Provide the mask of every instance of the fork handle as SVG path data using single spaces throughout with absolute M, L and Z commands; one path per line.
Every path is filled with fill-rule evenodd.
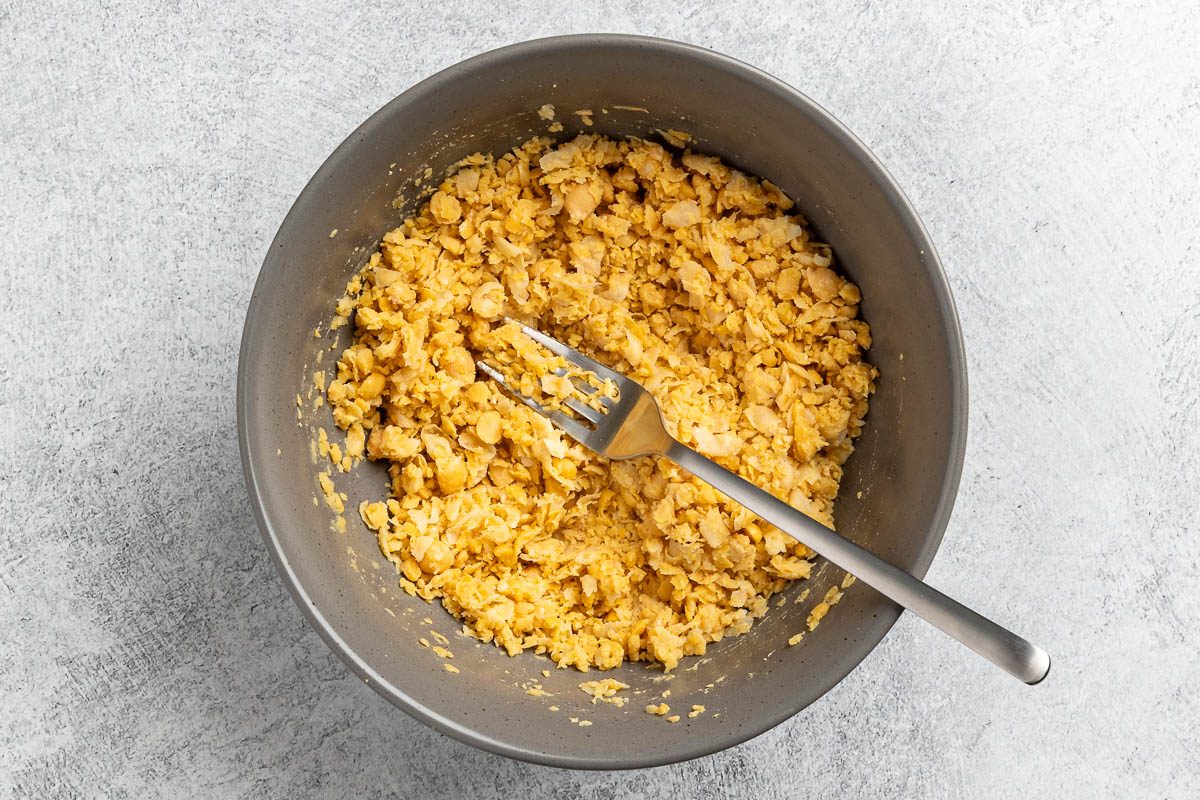
M 1045 651 L 943 594 L 904 571 L 888 563 L 746 480 L 678 442 L 673 442 L 664 454 L 671 460 L 838 566 L 854 575 L 890 599 L 924 619 L 1015 677 L 1030 685 L 1038 684 L 1048 674 L 1051 662 Z

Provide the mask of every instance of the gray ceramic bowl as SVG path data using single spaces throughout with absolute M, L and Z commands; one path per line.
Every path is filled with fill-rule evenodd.
M 792 648 L 785 641 L 803 626 L 808 607 L 842 576 L 830 566 L 802 585 L 794 585 L 749 634 L 713 645 L 704 659 L 687 659 L 670 682 L 643 664 L 626 665 L 610 675 L 631 685 L 625 708 L 590 703 L 574 670 L 560 670 L 534 654 L 510 658 L 494 647 L 461 637 L 446 611 L 397 591 L 397 575 L 352 511 L 345 534 L 330 530 L 330 511 L 313 505 L 315 471 L 308 452 L 315 426 L 333 427 L 326 411 L 310 411 L 298 426 L 295 395 L 306 392 L 319 348 L 325 348 L 324 367 L 335 361 L 331 338 L 314 339 L 312 329 L 329 321 L 334 301 L 380 237 L 419 201 L 414 186 L 429 169 L 435 177 L 475 150 L 499 154 L 547 128 L 536 109 L 551 102 L 566 126 L 563 139 L 583 130 L 617 136 L 650 136 L 657 129 L 680 128 L 693 134 L 697 147 L 782 186 L 834 250 L 838 264 L 863 289 L 862 313 L 875 332 L 871 358 L 882 372 L 865 432 L 848 466 L 837 507 L 842 532 L 919 577 L 925 573 L 941 540 L 959 481 L 965 441 L 967 394 L 961 339 L 950 291 L 930 241 L 900 190 L 861 143 L 812 101 L 768 75 L 721 55 L 678 43 L 630 36 L 575 36 L 527 42 L 485 54 L 451 67 L 411 88 L 371 117 L 330 156 L 296 201 L 270 247 L 251 299 L 241 347 L 238 381 L 239 438 L 251 501 L 271 556 L 298 603 L 322 637 L 363 680 L 407 713 L 457 739 L 505 756 L 569 768 L 628 768 L 663 764 L 708 754 L 758 735 L 805 708 L 845 677 L 878 643 L 898 617 L 898 608 L 858 583 L 818 629 Z M 386 494 L 379 466 L 366 463 L 352 475 L 335 477 L 351 508 Z M 449 637 L 459 674 L 446 671 L 438 657 L 417 641 L 433 629 Z M 683 720 L 672 725 L 643 711 L 666 687 Z M 570 111 L 585 108 L 595 111 L 591 129 Z M 551 696 L 533 698 L 524 690 L 535 681 Z M 812 590 L 808 602 L 791 602 L 804 587 Z M 707 712 L 689 719 L 691 704 L 704 704 Z

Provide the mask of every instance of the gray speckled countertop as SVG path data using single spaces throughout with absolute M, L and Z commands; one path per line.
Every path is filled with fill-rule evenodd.
M 520 3 L 500 12 L 495 4 L 349 2 L 277 10 L 183 2 L 164 7 L 0 4 L 0 511 L 0 797 L 142 796 L 525 797 L 1197 797 L 1200 785 L 1200 223 L 1200 13 L 1090 2 L 983 4 L 967 15 L 957 2 L 753 3 Z M 940 248 L 961 310 L 972 379 L 971 434 L 961 496 L 930 580 L 1048 647 L 1056 666 L 1046 685 L 1027 689 L 907 616 L 858 670 L 810 710 L 746 745 L 695 762 L 637 773 L 573 773 L 509 762 L 446 739 L 399 713 L 346 670 L 305 623 L 271 566 L 248 508 L 234 432 L 234 371 L 243 312 L 264 250 L 290 203 L 326 155 L 368 114 L 418 79 L 481 50 L 539 35 L 597 30 L 638 32 L 686 40 L 729 53 L 774 73 L 824 104 L 867 143 L 904 186 Z

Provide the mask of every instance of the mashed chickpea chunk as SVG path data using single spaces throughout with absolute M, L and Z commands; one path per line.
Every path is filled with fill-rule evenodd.
M 388 234 L 338 306 L 335 328 L 353 317 L 354 343 L 343 352 L 326 393 L 337 425 L 347 432 L 346 458 L 368 457 L 388 463 L 391 496 L 359 509 L 410 594 L 441 601 L 472 635 L 516 653 L 531 649 L 580 670 L 614 668 L 626 660 L 659 662 L 668 670 L 725 636 L 744 633 L 767 609 L 770 596 L 810 573 L 812 552 L 664 459 L 604 460 L 571 440 L 475 370 L 473 358 L 521 346 L 503 316 L 523 319 L 639 381 L 659 400 L 670 434 L 828 524 L 844 464 L 863 425 L 876 370 L 862 359 L 871 331 L 857 316 L 860 291 L 832 269 L 828 247 L 814 242 L 782 191 L 703 154 L 671 152 L 656 143 L 585 135 L 558 146 L 536 138 L 500 158 L 470 156 L 418 212 Z

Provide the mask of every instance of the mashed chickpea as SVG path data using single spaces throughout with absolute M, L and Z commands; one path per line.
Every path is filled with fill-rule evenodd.
M 858 317 L 859 290 L 832 269 L 829 249 L 817 244 L 778 187 L 736 171 L 716 158 L 685 151 L 680 155 L 649 141 L 582 136 L 559 146 L 537 138 L 498 159 L 474 155 L 410 218 L 388 234 L 339 305 L 335 327 L 353 316 L 354 343 L 343 352 L 326 392 L 336 423 L 348 433 L 346 456 L 387 462 L 392 496 L 359 509 L 408 592 L 441 602 L 476 636 L 516 654 L 529 648 L 580 670 L 614 668 L 627 659 L 673 666 L 724 636 L 744 633 L 786 583 L 810 575 L 812 552 L 662 458 L 609 462 L 578 445 L 475 371 L 474 356 L 521 346 L 504 315 L 524 320 L 639 381 L 658 399 L 670 434 L 829 525 L 843 465 L 863 424 L 877 371 L 862 359 L 871 331 Z

